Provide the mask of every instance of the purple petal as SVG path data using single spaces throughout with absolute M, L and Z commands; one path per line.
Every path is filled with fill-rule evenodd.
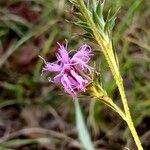
M 79 84 L 82 84 L 83 80 L 84 79 L 73 70 L 70 71 L 70 72 L 73 77 L 77 80 Z
M 78 85 L 79 87 L 79 84 L 72 76 L 68 76 L 68 78 L 70 81 L 73 89 L 75 89 Z
M 76 97 L 79 92 L 87 90 L 86 89 L 87 84 L 88 86 L 88 80 L 84 79 L 80 73 L 78 72 L 79 70 L 83 71 L 87 73 L 87 70 L 90 74 L 92 72 L 92 68 L 86 64 L 90 61 L 91 53 L 91 47 L 86 44 L 82 45 L 79 49 L 74 55 L 70 60 L 70 58 L 68 53 L 66 49 L 62 44 L 61 46 L 58 42 L 59 47 L 58 49 L 58 53 L 56 54 L 57 60 L 56 62 L 51 63 L 47 62 L 40 56 L 43 60 L 45 64 L 45 65 L 42 70 L 42 72 L 46 71 L 47 72 L 54 72 L 55 74 L 56 75 L 52 78 L 49 78 L 49 81 L 56 84 L 61 85 L 62 85 L 64 89 L 67 93 L 73 97 Z
M 52 80 L 53 83 L 57 84 L 61 84 L 61 82 L 62 74 L 59 74 L 55 76 Z
M 51 72 L 57 72 L 61 71 L 61 68 L 58 64 L 46 62 L 46 63 L 42 70 L 42 71 L 46 72 L 44 71 Z
M 62 44 L 61 46 L 58 42 L 59 47 L 58 50 L 58 54 L 56 55 L 58 60 L 59 61 L 63 63 L 68 63 L 70 60 L 69 55 L 66 49 Z
M 73 61 L 74 60 L 78 60 L 79 59 L 86 63 L 88 63 L 89 59 L 90 61 L 90 57 L 92 54 L 91 53 L 91 49 L 89 45 L 85 44 L 81 46 L 77 52 L 78 53 L 75 53 L 71 60 Z
M 73 70 L 70 71 L 70 72 L 73 77 L 75 78 L 78 83 L 79 84 L 75 87 L 78 89 L 85 91 L 85 86 L 87 85 L 88 81 L 84 79 Z
M 71 84 L 66 74 L 61 78 L 61 82 L 64 88 L 67 93 L 74 97 L 78 96 L 77 95 L 73 89 L 72 90 Z
M 83 44 L 85 45 L 82 45 L 79 49 L 75 55 L 74 53 L 74 55 L 71 59 L 71 61 L 73 64 L 78 66 L 81 70 L 85 70 L 85 69 L 89 71 L 90 73 L 91 67 L 89 70 L 89 66 L 86 64 L 89 62 L 91 55 L 92 55 L 90 46 L 86 45 L 88 44 Z

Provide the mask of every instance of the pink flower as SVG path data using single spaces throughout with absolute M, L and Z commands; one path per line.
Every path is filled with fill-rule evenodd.
M 54 83 L 58 85 L 62 85 L 64 89 L 67 93 L 73 97 L 76 97 L 79 92 L 85 92 L 86 88 L 87 84 L 88 86 L 89 81 L 82 76 L 82 73 L 87 73 L 91 74 L 92 70 L 93 69 L 89 66 L 88 65 L 89 60 L 90 62 L 91 51 L 91 47 L 86 44 L 82 45 L 79 49 L 73 56 L 74 57 L 70 57 L 69 54 L 66 49 L 68 49 L 62 45 L 61 46 L 58 42 L 59 48 L 58 47 L 58 52 L 56 55 L 57 59 L 58 60 L 52 63 L 48 62 L 47 62 L 43 59 L 45 63 L 45 65 L 42 70 L 42 72 L 56 73 L 54 77 L 49 79 L 49 81 Z

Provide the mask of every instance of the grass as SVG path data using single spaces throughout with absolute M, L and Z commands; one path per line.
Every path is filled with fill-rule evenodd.
M 57 48 L 56 42 L 65 43 L 65 39 L 68 40 L 70 49 L 74 49 L 84 41 L 88 42 L 95 51 L 98 47 L 89 40 L 85 39 L 81 36 L 77 36 L 84 33 L 80 28 L 71 23 L 74 19 L 73 11 L 69 2 L 61 0 L 56 1 L 46 0 L 32 0 L 29 2 L 24 2 L 20 0 L 14 1 L 10 1 L 6 2 L 0 2 L 0 79 L 0 89 L 1 93 L 0 100 L 0 111 L 1 115 L 0 122 L 0 129 L 1 133 L 0 146 L 9 149 L 40 149 L 38 148 L 53 149 L 81 149 L 75 128 L 75 113 L 74 106 L 70 98 L 58 88 L 47 82 L 44 76 L 41 80 L 40 73 L 42 63 L 38 56 L 41 55 L 52 62 L 55 58 L 55 51 Z M 117 18 L 113 34 L 114 46 L 118 55 L 121 72 L 124 78 L 124 82 L 129 104 L 133 118 L 137 128 L 138 133 L 143 140 L 142 142 L 145 149 L 148 150 L 150 143 L 146 143 L 147 134 L 149 130 L 150 112 L 150 99 L 149 72 L 150 68 L 149 64 L 150 36 L 148 18 L 150 14 L 148 9 L 149 1 L 136 0 L 138 1 L 129 0 L 123 1 L 124 0 L 106 1 L 105 12 L 111 7 L 113 9 L 120 8 L 117 14 Z M 124 124 L 109 108 L 95 101 L 91 102 L 84 99 L 81 103 L 86 124 L 89 131 L 95 148 L 112 149 L 122 149 L 126 146 L 134 149 L 133 143 Z M 102 81 L 104 86 L 110 95 L 119 104 L 120 98 L 114 81 L 102 55 L 99 60 Z M 19 63 L 16 59 L 24 59 L 21 54 L 24 50 L 22 46 L 26 46 L 30 42 L 33 48 L 28 47 L 32 53 L 36 50 L 36 54 L 31 60 L 27 58 L 24 60 L 28 63 Z M 23 10 L 27 15 L 30 10 L 30 17 L 32 13 L 38 15 L 38 20 L 36 23 L 32 22 L 35 18 L 30 19 L 20 14 L 22 13 L 13 14 L 10 10 L 15 8 L 24 9 L 28 9 L 23 5 L 27 5 L 29 10 Z M 43 129 L 40 133 L 32 132 L 33 133 L 22 132 L 19 134 L 14 135 L 28 126 L 34 128 L 39 127 Z M 55 132 L 52 134 L 47 134 L 44 129 L 47 129 Z M 62 141 L 62 135 L 57 135 L 61 132 L 67 141 Z M 30 115 L 25 112 L 26 108 Z M 46 138 L 49 142 L 41 139 Z

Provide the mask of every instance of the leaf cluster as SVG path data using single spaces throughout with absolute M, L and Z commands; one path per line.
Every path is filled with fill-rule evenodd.
M 109 38 L 111 37 L 112 30 L 114 26 L 116 17 L 116 12 L 114 13 L 110 8 L 106 16 L 106 19 L 104 16 L 104 7 L 105 1 L 102 2 L 101 0 L 95 1 L 97 0 L 87 0 L 86 5 L 86 7 L 89 17 L 90 15 L 95 24 L 97 28 L 100 33 L 100 35 L 104 38 L 105 38 L 107 34 L 108 39 Z M 93 33 L 87 22 L 80 12 L 79 12 L 75 14 L 79 20 L 80 21 L 75 22 L 75 24 L 79 26 L 85 30 L 86 32 L 83 36 L 90 39 L 92 38 L 93 40 Z M 71 3 L 78 9 L 79 7 L 76 0 L 70 0 Z

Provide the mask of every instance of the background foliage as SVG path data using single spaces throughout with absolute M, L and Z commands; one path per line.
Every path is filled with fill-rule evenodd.
M 0 94 L 0 145 L 1 149 L 28 150 L 47 149 L 45 150 L 72 149 L 83 149 L 78 139 L 75 124 L 75 112 L 74 105 L 70 97 L 63 93 L 61 89 L 47 82 L 46 78 L 40 76 L 41 72 L 42 61 L 37 57 L 40 55 L 51 61 L 55 60 L 55 52 L 57 48 L 56 42 L 65 43 L 66 38 L 69 43 L 69 49 L 73 50 L 84 42 L 88 42 L 95 52 L 95 57 L 92 59 L 99 62 L 102 81 L 103 85 L 116 102 L 120 102 L 120 98 L 113 79 L 102 54 L 98 60 L 97 55 L 98 46 L 86 39 L 85 40 L 84 31 L 74 24 L 75 19 L 74 16 L 75 12 L 72 6 L 68 1 L 62 0 L 53 1 L 51 0 L 31 0 L 27 1 L 21 0 L 1 0 L 0 3 Z M 145 0 L 107 0 L 104 9 L 104 17 L 109 8 L 113 10 L 120 8 L 117 14 L 113 35 L 114 46 L 118 55 L 119 62 L 124 80 L 125 88 L 131 110 L 131 112 L 143 145 L 146 150 L 150 149 L 150 96 L 150 86 L 149 82 L 150 78 L 150 24 L 149 20 L 150 14 L 149 8 L 150 2 Z M 119 150 L 123 149 L 125 145 L 134 149 L 133 143 L 124 124 L 118 116 L 106 106 L 97 101 L 91 101 L 82 97 L 81 106 L 87 126 L 89 130 L 94 145 L 96 149 L 113 150 L 117 149 Z

